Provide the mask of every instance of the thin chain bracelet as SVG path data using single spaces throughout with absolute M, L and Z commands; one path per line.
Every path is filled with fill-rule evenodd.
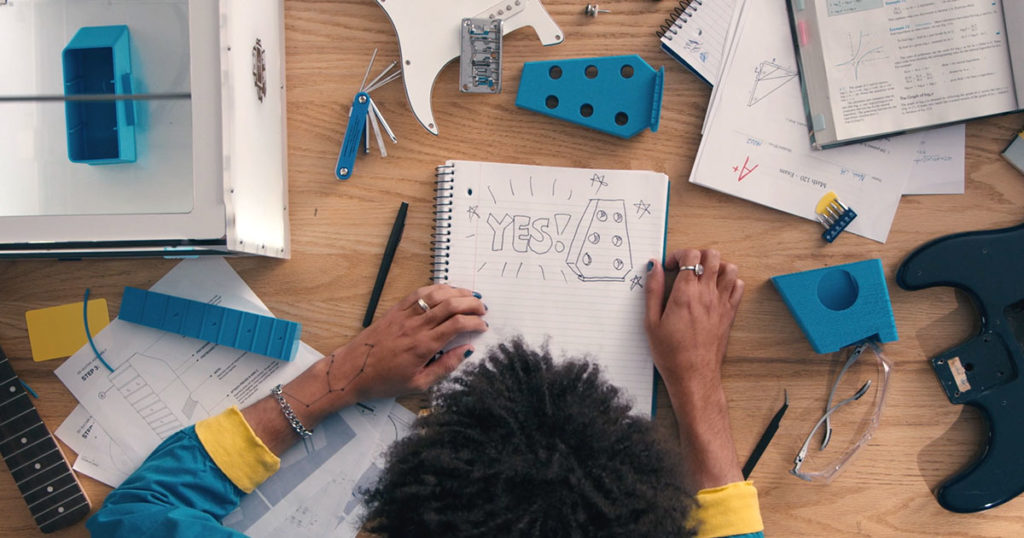
M 270 391 L 278 402 L 286 418 L 296 433 L 304 440 L 312 436 L 314 432 L 305 428 L 295 414 L 291 407 L 283 396 L 282 384 L 279 384 Z

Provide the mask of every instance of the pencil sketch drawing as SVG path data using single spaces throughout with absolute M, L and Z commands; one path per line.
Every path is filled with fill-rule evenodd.
M 581 281 L 624 281 L 633 267 L 631 248 L 626 219 L 625 200 L 614 200 L 591 199 L 577 225 L 565 262 Z
M 755 76 L 747 106 L 752 107 L 776 91 L 787 83 L 797 78 L 798 74 L 796 70 L 784 67 L 774 62 L 775 59 L 763 61 L 755 68 Z

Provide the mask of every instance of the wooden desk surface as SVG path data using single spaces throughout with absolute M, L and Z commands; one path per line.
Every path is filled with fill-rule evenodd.
M 904 198 L 886 245 L 846 233 L 832 245 L 822 244 L 819 225 L 687 183 L 710 89 L 660 50 L 654 31 L 676 3 L 645 0 L 625 0 L 601 6 L 612 11 L 591 19 L 583 14 L 585 2 L 547 1 L 546 6 L 567 37 L 561 46 L 542 47 L 530 28 L 505 37 L 504 93 L 495 96 L 458 94 L 456 64 L 445 67 L 434 86 L 433 106 L 441 136 L 430 136 L 413 118 L 400 82 L 379 90 L 373 96 L 400 139 L 383 159 L 376 153 L 358 158 L 354 178 L 338 183 L 332 175 L 350 104 L 374 46 L 380 49 L 378 59 L 398 58 L 398 43 L 385 13 L 370 0 L 290 0 L 286 1 L 289 167 L 292 258 L 287 260 L 235 258 L 229 262 L 277 315 L 304 324 L 304 341 L 326 353 L 358 332 L 396 208 L 403 199 L 411 203 L 407 227 L 382 299 L 382 309 L 427 280 L 434 167 L 449 158 L 585 167 L 650 169 L 667 173 L 673 179 L 668 248 L 714 247 L 739 266 L 748 286 L 732 335 L 724 374 L 740 461 L 746 459 L 788 387 L 793 405 L 752 477 L 759 489 L 762 513 L 769 535 L 1008 536 L 1024 528 L 1024 498 L 973 516 L 953 514 L 937 505 L 931 490 L 974 457 L 987 429 L 978 413 L 948 403 L 926 359 L 954 345 L 976 330 L 978 317 L 967 300 L 946 288 L 907 293 L 893 284 L 895 269 L 909 251 L 929 239 L 954 232 L 1010 226 L 1024 220 L 1024 178 L 998 155 L 1024 121 L 1022 114 L 971 122 L 968 126 L 966 194 Z M 838 479 L 828 486 L 807 484 L 787 474 L 794 456 L 826 398 L 832 369 L 812 350 L 769 281 L 770 276 L 866 259 L 883 259 L 901 340 L 885 347 L 894 364 L 888 403 L 874 437 Z M 623 54 L 638 53 L 653 65 L 667 68 L 660 130 L 624 141 L 515 108 L 520 67 L 524 61 Z M 52 430 L 74 409 L 76 401 L 52 373 L 60 361 L 32 363 L 24 320 L 26 310 L 79 301 L 87 287 L 116 314 L 123 285 L 149 287 L 177 262 L 175 260 L 0 261 L 0 342 L 24 379 L 41 394 L 35 404 Z M 0 471 L 0 535 L 38 533 L 8 473 Z M 661 386 L 658 426 L 672 429 L 671 409 Z M 95 506 L 100 506 L 109 488 L 82 477 Z M 61 535 L 86 535 L 81 523 Z

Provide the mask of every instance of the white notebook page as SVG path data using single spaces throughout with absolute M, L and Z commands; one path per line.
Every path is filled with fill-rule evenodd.
M 725 42 L 735 7 L 735 0 L 693 0 L 661 39 L 663 45 L 712 85 L 717 83 L 720 73 L 725 47 Z
M 651 258 L 662 260 L 669 183 L 665 174 L 641 171 L 592 170 L 460 161 L 450 161 L 439 169 L 438 233 L 451 239 L 448 251 L 437 256 L 438 280 L 478 291 L 489 308 L 486 318 L 491 330 L 473 339 L 479 358 L 491 347 L 519 334 L 534 348 L 546 343 L 555 358 L 587 356 L 599 364 L 610 381 L 625 391 L 637 414 L 651 414 L 653 401 L 653 366 L 643 326 L 644 290 L 647 263 Z

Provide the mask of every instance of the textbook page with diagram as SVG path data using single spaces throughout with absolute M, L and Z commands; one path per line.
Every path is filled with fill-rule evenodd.
M 916 129 L 1020 110 L 1024 87 L 1024 29 L 1019 24 L 1024 5 L 1020 0 L 945 0 L 941 2 L 918 0 L 891 1 L 875 0 L 788 0 L 792 40 L 797 50 L 813 146 L 822 148 Z
M 814 151 L 808 143 L 807 128 L 792 45 L 789 36 L 786 9 L 782 2 L 751 1 L 740 4 L 740 10 L 720 83 L 715 86 L 700 145 L 690 177 L 691 182 L 811 220 L 817 220 L 815 209 L 819 200 L 830 191 L 859 214 L 845 230 L 881 242 L 886 239 L 913 166 L 913 157 L 919 148 L 919 135 L 902 136 L 822 151 Z
M 600 365 L 606 377 L 625 392 L 636 414 L 652 415 L 654 398 L 654 369 L 643 326 L 646 269 L 649 259 L 663 260 L 669 184 L 667 175 L 648 171 L 583 169 L 449 160 L 437 170 L 434 281 L 479 291 L 488 307 L 489 331 L 471 338 L 478 350 L 475 357 L 484 356 L 488 349 L 519 334 L 534 348 L 547 343 L 553 357 L 588 357 Z

